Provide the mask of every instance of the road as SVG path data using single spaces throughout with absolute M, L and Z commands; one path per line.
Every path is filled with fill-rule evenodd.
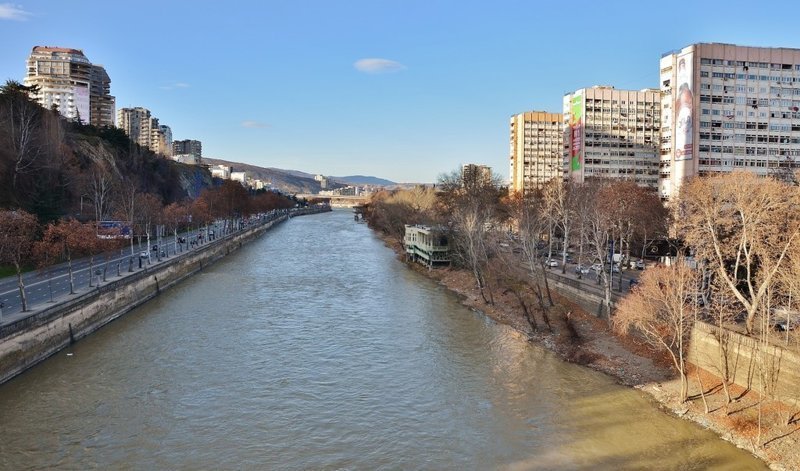
M 72 262 L 72 285 L 75 292 L 84 292 L 89 289 L 115 281 L 129 274 L 160 263 L 186 251 L 196 249 L 239 230 L 247 223 L 238 220 L 226 227 L 221 220 L 209 226 L 178 234 L 178 238 L 186 241 L 176 244 L 174 235 L 161 238 L 159 251 L 148 250 L 147 239 L 143 238 L 135 243 L 132 251 L 130 245 L 116 251 L 94 256 L 93 267 L 90 258 L 86 257 Z M 40 308 L 43 304 L 60 302 L 70 295 L 70 270 L 67 262 L 41 270 L 34 271 L 23 274 L 28 310 Z M 31 314 L 22 310 L 21 299 L 16 276 L 0 278 L 0 325 L 11 322 Z M 282 216 L 283 212 L 273 211 L 258 218 L 265 223 Z M 151 246 L 159 245 L 158 240 L 151 238 L 150 242 Z M 209 240 L 212 230 L 214 235 L 213 240 Z M 210 233 L 206 236 L 206 228 Z

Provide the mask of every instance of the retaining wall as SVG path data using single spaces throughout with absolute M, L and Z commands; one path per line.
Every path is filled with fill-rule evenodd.
M 776 334 L 773 342 L 768 345 L 763 345 L 756 339 L 728 330 L 720 331 L 716 326 L 697 320 L 691 333 L 687 361 L 722 378 L 725 368 L 732 382 L 744 388 L 759 391 L 764 390 L 769 396 L 796 405 L 800 405 L 800 354 L 794 351 L 778 345 L 779 341 Z M 602 287 L 583 284 L 576 280 L 565 277 L 558 273 L 548 273 L 548 278 L 552 289 L 584 308 L 588 312 L 600 317 L 604 312 Z M 612 292 L 612 309 L 622 299 L 621 295 Z
M 0 385 L 69 345 L 73 341 L 84 337 L 154 297 L 164 290 L 194 274 L 223 257 L 241 248 L 243 244 L 259 236 L 276 224 L 288 220 L 286 215 L 265 224 L 228 237 L 211 242 L 197 249 L 182 253 L 160 263 L 106 284 L 51 307 L 35 311 L 29 316 L 0 328 Z M 297 215 L 308 214 L 313 211 L 307 211 Z
M 718 327 L 698 320 L 692 330 L 688 358 L 689 362 L 721 377 L 726 369 L 732 382 L 747 389 L 766 392 L 768 396 L 796 405 L 800 405 L 800 354 L 777 344 L 780 339 L 774 338 L 772 343 L 765 345 L 756 339 L 728 330 L 720 331 Z

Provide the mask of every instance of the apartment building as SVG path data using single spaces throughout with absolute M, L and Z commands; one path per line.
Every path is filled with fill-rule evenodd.
M 491 167 L 485 165 L 475 164 L 463 164 L 461 171 L 461 177 L 464 182 L 468 180 L 478 182 L 482 184 L 489 184 L 492 180 L 492 172 Z
M 110 95 L 110 77 L 102 65 L 92 65 L 90 73 L 90 93 L 89 97 L 90 111 L 89 119 L 91 124 L 98 127 L 113 127 L 115 124 L 115 97 Z
M 22 83 L 27 86 L 38 86 L 38 93 L 32 97 L 47 109 L 57 108 L 60 114 L 69 119 L 78 120 L 85 124 L 90 122 L 91 109 L 90 104 L 90 94 L 92 74 L 92 65 L 81 50 L 68 48 L 41 46 L 35 46 L 32 51 L 27 61 L 26 75 Z
M 190 140 L 179 140 L 173 142 L 173 155 L 184 154 L 191 154 L 196 155 L 198 159 L 202 159 L 202 146 L 201 141 L 197 140 Z
M 562 114 L 539 111 L 532 111 L 518 114 L 511 117 L 510 122 L 510 169 L 511 191 L 524 194 L 533 190 L 541 188 L 549 181 L 563 178 L 564 171 L 563 160 L 563 145 L 564 139 Z
M 658 184 L 660 127 L 661 123 L 661 100 L 659 90 L 647 89 L 637 91 L 616 89 L 610 86 L 594 86 L 566 94 L 563 99 L 563 126 L 564 132 L 563 161 L 568 177 L 580 183 L 589 178 L 606 178 L 631 180 L 642 186 L 656 188 Z
M 713 43 L 698 43 L 664 54 L 660 61 L 660 86 L 662 94 L 663 123 L 661 136 L 659 190 L 663 199 L 674 196 L 683 181 L 693 176 L 737 170 L 751 171 L 763 175 L 785 175 L 800 168 L 800 102 L 800 49 L 752 47 Z
M 117 127 L 123 130 L 133 142 L 135 142 L 141 146 L 152 150 L 157 151 L 158 145 L 157 140 L 153 143 L 154 136 L 157 138 L 158 120 L 153 118 L 149 110 L 142 107 L 136 107 L 134 108 L 121 108 L 117 113 Z
M 158 126 L 160 133 L 160 153 L 166 156 L 173 156 L 173 141 L 172 132 L 170 127 L 166 125 L 160 125 Z

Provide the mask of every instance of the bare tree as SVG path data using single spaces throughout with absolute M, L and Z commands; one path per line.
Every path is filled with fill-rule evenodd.
M 12 211 L 0 211 L 0 263 L 13 265 L 16 273 L 21 303 L 22 311 L 27 311 L 27 298 L 22 273 L 23 266 L 31 260 L 32 251 L 35 234 L 38 229 L 38 224 L 34 216 L 22 210 Z
M 620 304 L 612 321 L 612 325 L 616 331 L 627 334 L 634 332 L 650 345 L 668 352 L 675 368 L 680 376 L 681 385 L 679 398 L 681 403 L 685 402 L 688 396 L 688 384 L 686 372 L 686 347 L 695 317 L 695 304 L 691 299 L 694 283 L 695 272 L 680 259 L 676 264 L 648 269 L 643 274 L 639 285 Z
M 442 201 L 444 205 L 444 211 L 447 216 L 456 250 L 456 255 L 472 272 L 483 300 L 488 304 L 494 303 L 489 270 L 489 250 L 487 243 L 490 232 L 495 230 L 501 221 L 499 210 L 500 192 L 499 178 L 493 175 L 487 176 L 478 169 L 467 168 L 467 170 L 440 177 L 440 185 L 443 190 Z
M 800 228 L 800 189 L 769 178 L 761 178 L 751 172 L 734 172 L 734 173 L 694 179 L 682 187 L 675 209 L 675 220 L 678 232 L 701 260 L 707 260 L 718 278 L 732 296 L 739 301 L 746 311 L 746 326 L 748 333 L 752 333 L 755 326 L 755 319 L 778 273 L 791 250 L 796 250 Z

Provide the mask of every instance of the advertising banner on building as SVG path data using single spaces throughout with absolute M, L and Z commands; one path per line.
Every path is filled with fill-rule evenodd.
M 693 133 L 694 127 L 693 104 L 693 51 L 680 54 L 677 58 L 677 67 L 675 93 L 674 97 L 675 101 L 672 114 L 673 122 L 675 153 L 675 161 L 691 160 L 693 156 Z
M 570 165 L 571 171 L 577 171 L 581 169 L 582 165 L 583 134 L 584 110 L 583 91 L 578 91 L 572 96 L 571 107 L 570 120 L 569 124 L 570 128 Z

